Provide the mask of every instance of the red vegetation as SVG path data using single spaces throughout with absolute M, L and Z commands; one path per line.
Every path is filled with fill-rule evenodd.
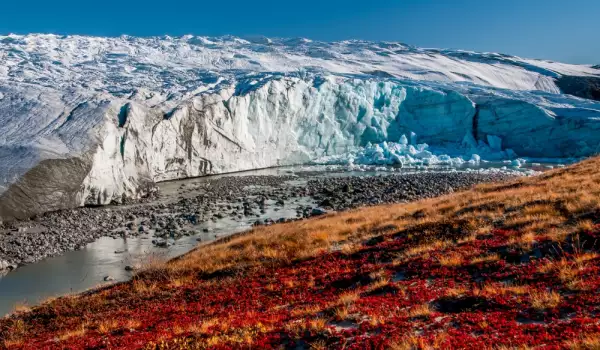
M 600 258 L 591 253 L 598 247 L 585 251 L 563 247 L 559 256 L 556 244 L 540 242 L 529 251 L 509 252 L 506 242 L 518 232 L 495 231 L 472 240 L 402 260 L 394 259 L 402 255 L 412 239 L 402 234 L 385 236 L 383 241 L 371 246 L 366 245 L 349 255 L 339 252 L 325 253 L 313 258 L 283 266 L 262 267 L 237 276 L 199 277 L 140 287 L 141 281 L 113 286 L 100 291 L 98 301 L 89 306 L 98 308 L 98 313 L 89 313 L 86 318 L 69 317 L 70 308 L 67 302 L 41 307 L 24 316 L 27 338 L 13 346 L 28 349 L 55 348 L 181 348 L 191 347 L 230 348 L 249 346 L 256 348 L 305 347 L 343 348 L 356 349 L 429 344 L 441 348 L 484 348 L 493 344 L 537 346 L 548 349 L 566 347 L 569 340 L 578 340 L 583 335 L 599 333 L 600 295 L 596 292 L 600 286 Z M 572 288 L 560 278 L 560 271 L 546 266 L 560 261 L 577 270 L 571 281 L 584 280 L 584 289 Z M 460 265 L 444 266 L 439 261 L 452 254 L 460 255 L 464 261 Z M 553 293 L 557 293 L 559 300 L 538 305 L 535 299 Z M 491 254 L 499 259 L 470 264 L 471 260 Z M 60 335 L 81 329 L 81 333 L 70 337 Z M 3 328 L 9 325 L 7 320 L 2 322 Z M 584 264 L 576 263 L 583 256 Z
M 432 348 L 486 349 L 491 348 L 600 349 L 600 232 L 598 202 L 590 196 L 567 196 L 576 190 L 600 192 L 600 175 L 587 175 L 594 161 L 568 171 L 554 172 L 536 179 L 523 179 L 511 184 L 488 185 L 463 193 L 413 204 L 371 208 L 298 223 L 262 229 L 240 238 L 200 249 L 168 268 L 151 269 L 138 275 L 133 281 L 108 287 L 79 296 L 62 298 L 0 320 L 0 335 L 6 348 L 27 349 L 62 348 L 158 349 L 239 348 L 427 349 Z M 326 227 L 336 239 L 331 242 L 321 233 Z M 577 174 L 588 180 L 585 186 L 573 179 Z

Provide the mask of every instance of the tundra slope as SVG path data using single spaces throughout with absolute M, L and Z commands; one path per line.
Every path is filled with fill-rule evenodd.
M 596 96 L 600 71 L 592 67 L 517 58 L 500 54 L 414 48 L 403 44 L 354 41 L 327 43 L 298 39 L 180 37 L 140 38 L 123 36 L 118 38 L 42 35 L 0 37 L 0 218 L 24 217 L 41 212 L 84 205 L 106 204 L 145 195 L 156 181 L 306 162 L 322 157 L 343 154 L 370 143 L 395 142 L 414 132 L 420 141 L 433 146 L 443 146 L 468 159 L 471 154 L 493 154 L 494 158 L 537 157 L 578 157 L 596 153 L 599 143 L 600 102 L 564 94 L 573 93 L 588 98 Z M 408 147 L 403 161 L 436 162 L 436 156 L 422 147 Z
M 129 281 L 79 295 L 59 298 L 0 320 L 0 339 L 8 349 L 70 349 L 93 348 L 130 349 L 309 349 L 598 349 L 600 345 L 600 298 L 597 291 L 600 286 L 600 159 L 596 158 L 532 177 L 522 177 L 505 182 L 479 185 L 465 191 L 409 203 L 362 208 L 303 221 L 266 226 L 204 246 L 166 264 L 154 263 Z

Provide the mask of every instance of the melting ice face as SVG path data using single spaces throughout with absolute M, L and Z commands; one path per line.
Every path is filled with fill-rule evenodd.
M 427 143 L 418 143 L 416 134 L 411 131 L 410 140 L 403 134 L 398 142 L 383 142 L 374 144 L 368 143 L 365 147 L 361 147 L 341 155 L 327 156 L 316 159 L 313 163 L 323 165 L 342 165 L 354 170 L 378 169 L 383 170 L 393 170 L 393 168 L 381 168 L 381 166 L 391 166 L 398 168 L 412 167 L 448 166 L 456 168 L 467 166 L 476 167 L 489 162 L 500 162 L 514 170 L 529 174 L 535 173 L 528 169 L 520 168 L 527 163 L 537 164 L 534 162 L 549 162 L 550 159 L 521 158 L 511 149 L 502 150 L 502 138 L 488 134 L 487 143 L 481 141 L 477 142 L 469 135 L 465 136 L 462 146 L 458 148 L 447 148 L 439 147 L 431 148 Z M 551 159 L 559 166 L 574 161 L 573 159 Z M 380 166 L 379 168 L 372 168 L 372 166 Z

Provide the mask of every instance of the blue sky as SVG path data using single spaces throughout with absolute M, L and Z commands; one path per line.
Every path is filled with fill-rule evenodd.
M 327 41 L 353 38 L 371 40 L 399 41 L 422 47 L 456 48 L 500 52 L 535 58 L 544 58 L 567 62 L 600 64 L 600 0 L 380 0 L 376 1 L 332 0 L 305 0 L 301 1 L 247 0 L 206 1 L 198 0 L 101 0 L 96 1 L 68 0 L 12 0 L 3 2 L 0 8 L 0 33 L 28 33 L 35 32 L 116 36 L 122 34 L 145 36 L 194 34 L 199 35 L 261 35 L 283 37 L 304 37 Z

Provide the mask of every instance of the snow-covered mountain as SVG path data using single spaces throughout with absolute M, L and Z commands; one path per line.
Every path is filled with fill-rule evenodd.
M 9 35 L 0 37 L 0 217 L 24 216 L 43 211 L 89 204 L 105 204 L 142 194 L 157 181 L 215 173 L 308 162 L 314 159 L 346 153 L 368 144 L 405 140 L 450 148 L 465 156 L 490 150 L 506 158 L 587 156 L 598 151 L 600 140 L 600 95 L 600 70 L 596 67 L 518 58 L 502 54 L 415 48 L 401 43 L 350 41 L 329 43 L 298 39 L 284 39 L 188 36 L 151 38 L 120 37 L 114 38 L 44 35 Z M 431 157 L 421 146 L 405 144 L 406 159 Z

